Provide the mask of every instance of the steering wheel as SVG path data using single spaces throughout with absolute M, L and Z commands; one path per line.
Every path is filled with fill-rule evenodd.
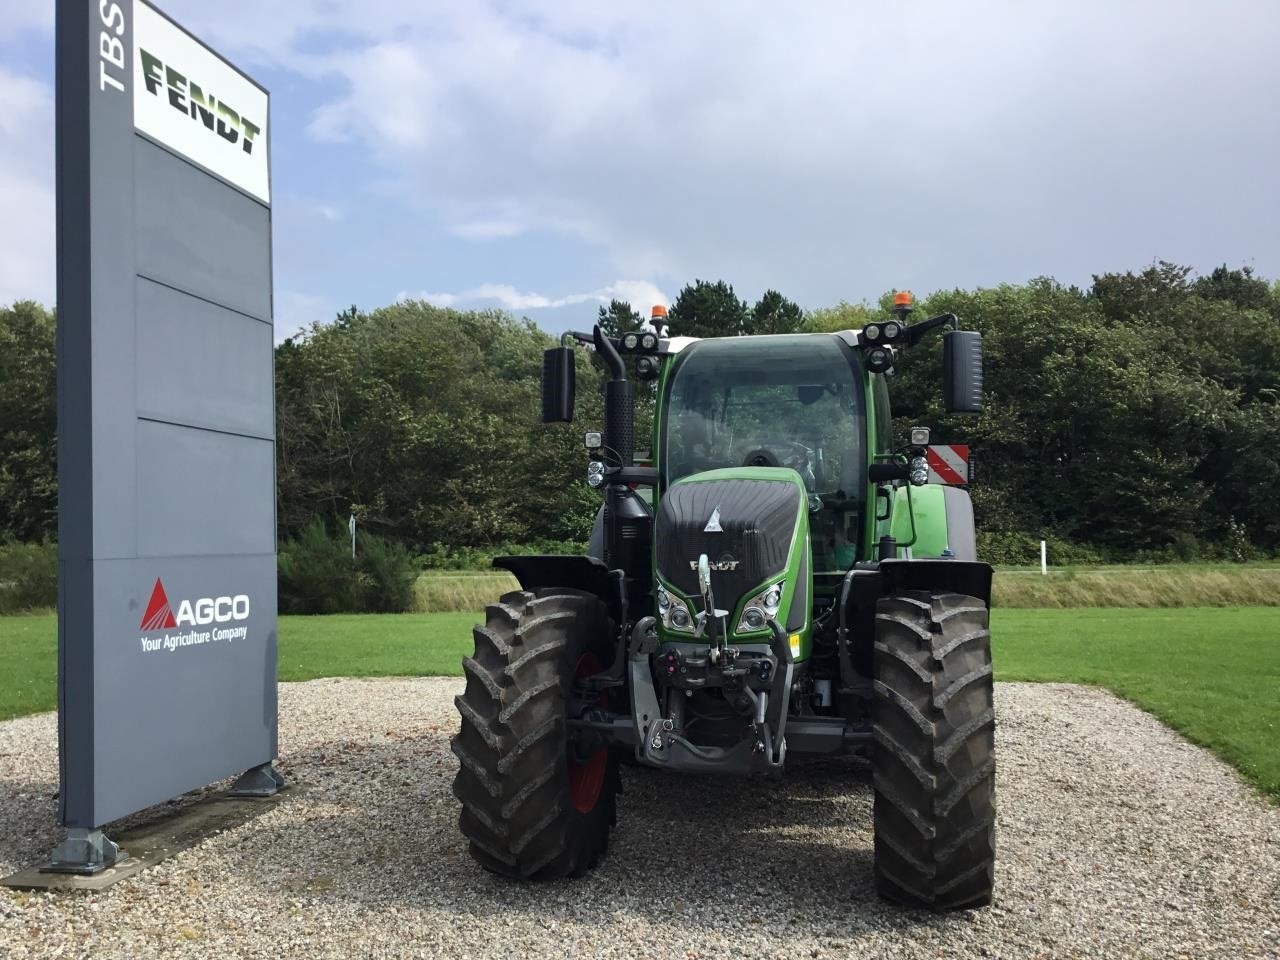
M 743 466 L 750 467 L 778 467 L 781 465 L 778 457 L 771 451 L 765 448 L 758 448 L 748 453 L 744 459 Z

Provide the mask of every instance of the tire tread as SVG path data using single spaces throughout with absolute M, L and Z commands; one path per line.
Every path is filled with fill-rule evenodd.
M 874 695 L 874 772 L 875 872 L 878 892 L 885 898 L 907 906 L 942 911 L 990 904 L 994 885 L 995 827 L 995 718 L 987 606 L 979 599 L 956 594 L 910 591 L 880 599 L 876 619 Z
M 593 595 L 569 590 L 546 590 L 537 592 L 513 591 L 486 607 L 485 623 L 473 629 L 474 655 L 462 659 L 466 688 L 455 700 L 460 725 L 450 747 L 459 761 L 453 791 L 461 804 L 458 827 L 468 840 L 473 858 L 485 869 L 508 877 L 526 879 L 581 876 L 603 857 L 616 815 L 616 795 L 620 787 L 616 758 L 610 754 L 603 789 L 593 810 L 583 815 L 572 804 L 568 768 L 568 727 L 564 717 L 579 657 L 590 650 L 607 665 L 612 653 L 612 626 L 603 604 Z

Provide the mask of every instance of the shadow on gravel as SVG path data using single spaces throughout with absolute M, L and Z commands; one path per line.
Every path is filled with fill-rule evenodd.
M 3 824 L 3 834 L 0 838 L 0 876 L 37 863 L 49 856 L 58 841 L 60 831 L 57 824 L 57 781 L 0 779 L 0 820 Z
M 0 877 L 45 862 L 63 837 L 64 832 L 58 821 L 57 781 L 17 781 L 0 779 L 0 812 L 3 816 L 4 831 L 0 836 Z M 118 837 L 127 831 L 162 822 L 204 798 L 227 787 L 230 781 L 221 781 L 133 814 L 104 826 L 104 832 L 111 837 Z
M 337 744 L 291 758 L 292 776 L 307 783 L 307 792 L 267 821 L 253 825 L 226 854 L 232 883 L 253 883 L 284 895 L 359 903 L 371 910 L 405 909 L 459 916 L 491 916 L 546 925 L 560 921 L 603 926 L 635 921 L 698 931 L 759 925 L 761 934 L 842 936 L 872 929 L 883 932 L 959 922 L 891 907 L 877 899 L 872 882 L 871 792 L 867 767 L 853 760 L 796 762 L 782 781 L 724 779 L 673 775 L 645 769 L 623 768 L 624 791 L 608 857 L 594 872 L 579 880 L 535 883 L 506 881 L 486 873 L 471 859 L 456 824 L 458 806 L 450 791 L 456 767 L 445 737 Z

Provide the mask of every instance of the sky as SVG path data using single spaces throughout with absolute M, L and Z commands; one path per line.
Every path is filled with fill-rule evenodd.
M 645 311 L 696 278 L 728 280 L 748 300 L 773 287 L 808 308 L 876 298 L 886 290 L 992 286 L 1046 275 L 1083 286 L 1098 272 L 1141 268 L 1161 258 L 1206 272 L 1222 262 L 1280 277 L 1280 4 L 1273 0 L 1000 2 L 935 0 L 804 2 L 429 0 L 166 0 L 160 6 L 264 84 L 272 93 L 277 338 L 354 304 L 366 310 L 410 296 L 460 308 L 502 307 L 554 331 L 587 324 L 598 304 L 616 296 Z M 0 304 L 28 297 L 53 304 L 55 284 L 52 0 L 0 0 Z

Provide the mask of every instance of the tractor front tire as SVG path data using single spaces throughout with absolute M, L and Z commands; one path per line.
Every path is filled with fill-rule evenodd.
M 957 594 L 906 591 L 879 600 L 874 658 L 874 790 L 875 876 L 878 893 L 886 899 L 907 906 L 942 911 L 985 906 L 991 903 L 994 882 L 995 830 L 995 780 L 994 708 L 988 608 L 982 600 Z
M 620 783 L 616 759 L 606 745 L 583 752 L 571 740 L 566 720 L 573 703 L 575 681 L 607 669 L 613 654 L 611 622 L 605 607 L 596 596 L 567 589 L 509 593 L 487 608 L 485 625 L 474 628 L 475 654 L 462 660 L 467 688 L 454 700 L 461 717 L 460 730 L 450 745 L 460 764 L 453 793 L 461 802 L 460 827 L 476 860 L 488 870 L 511 878 L 534 879 L 580 876 L 595 866 L 604 854 L 616 814 L 616 798 Z

